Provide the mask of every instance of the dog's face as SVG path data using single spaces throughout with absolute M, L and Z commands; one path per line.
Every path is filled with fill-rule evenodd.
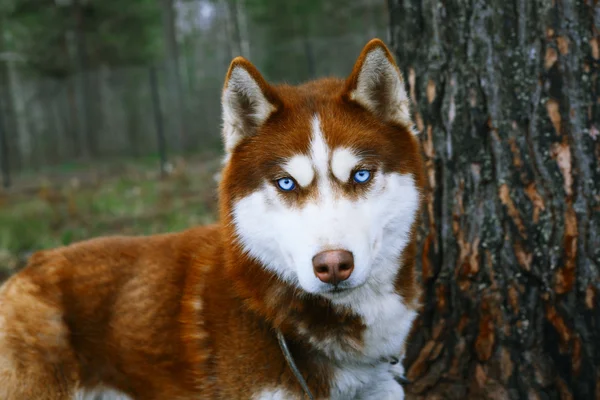
M 223 133 L 227 155 L 221 190 L 226 199 L 237 241 L 244 252 L 280 277 L 307 292 L 335 299 L 344 298 L 356 288 L 369 283 L 376 285 L 393 279 L 400 265 L 399 258 L 410 237 L 420 200 L 419 181 L 420 155 L 409 114 L 409 103 L 401 76 L 388 51 L 380 41 L 372 41 L 366 46 L 348 80 L 319 80 L 297 87 L 268 85 L 250 63 L 240 58 L 233 61 L 228 74 L 223 95 L 224 125 Z

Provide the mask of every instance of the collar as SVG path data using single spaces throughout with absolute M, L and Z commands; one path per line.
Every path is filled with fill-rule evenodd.
M 279 345 L 286 360 L 291 370 L 298 382 L 301 386 L 305 394 L 310 400 L 315 400 L 304 378 L 297 367 L 287 345 L 285 338 L 282 333 L 278 328 L 276 333 Z

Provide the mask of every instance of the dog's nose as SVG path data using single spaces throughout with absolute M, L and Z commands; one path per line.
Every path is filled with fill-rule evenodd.
M 314 272 L 318 279 L 326 283 L 336 285 L 340 282 L 347 280 L 350 276 L 354 267 L 354 260 L 351 252 L 343 250 L 329 250 L 317 254 L 312 260 Z

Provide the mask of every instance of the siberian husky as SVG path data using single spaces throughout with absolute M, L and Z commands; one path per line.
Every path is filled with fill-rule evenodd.
M 27 267 L 0 287 L 0 398 L 6 400 L 58 400 L 90 398 L 106 391 L 125 399 L 152 400 L 304 399 L 369 400 L 404 399 L 403 387 L 396 381 L 403 373 L 402 360 L 410 328 L 417 314 L 420 291 L 415 277 L 416 227 L 424 184 L 420 146 L 410 114 L 410 104 L 401 73 L 387 47 L 377 38 L 366 45 L 347 79 L 322 79 L 295 86 L 269 84 L 249 61 L 239 56 L 231 62 L 222 94 L 224 162 L 219 191 L 220 223 L 169 234 L 141 237 L 103 237 L 33 254 Z

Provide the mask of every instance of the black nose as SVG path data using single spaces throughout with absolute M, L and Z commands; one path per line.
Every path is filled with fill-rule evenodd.
M 312 260 L 314 272 L 318 279 L 326 283 L 336 285 L 340 282 L 347 280 L 352 273 L 354 266 L 354 260 L 351 252 L 344 250 L 330 250 L 328 251 L 324 251 L 316 255 Z

